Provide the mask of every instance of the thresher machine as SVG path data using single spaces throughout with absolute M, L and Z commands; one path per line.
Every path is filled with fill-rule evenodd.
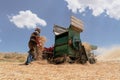
M 58 63 L 62 63 L 66 61 L 70 62 L 68 63 L 72 63 L 76 62 L 79 63 L 84 64 L 88 61 L 92 64 L 94 64 L 96 62 L 96 58 L 95 60 L 94 56 L 91 56 L 89 55 L 93 53 L 86 53 L 85 49 L 81 42 L 80 35 L 80 34 L 83 30 L 83 22 L 75 17 L 73 16 L 71 16 L 71 22 L 69 28 L 64 28 L 57 25 L 54 25 L 54 27 L 53 31 L 55 35 L 55 43 L 52 51 L 53 51 L 52 57 L 48 57 L 47 60 L 50 62 L 58 64 Z M 50 53 L 48 50 L 48 54 Z

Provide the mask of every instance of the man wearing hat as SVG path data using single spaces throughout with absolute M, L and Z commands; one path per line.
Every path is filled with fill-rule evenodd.
M 28 54 L 29 52 L 27 59 L 27 61 L 25 63 L 27 66 L 31 61 L 36 60 L 38 55 L 36 54 L 38 54 L 38 50 L 37 46 L 39 45 L 39 40 L 38 39 L 40 36 L 40 28 L 35 28 L 35 30 L 31 35 L 30 39 L 28 43 L 29 49 Z

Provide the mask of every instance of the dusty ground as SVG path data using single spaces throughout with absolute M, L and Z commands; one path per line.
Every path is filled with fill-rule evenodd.
M 95 64 L 87 64 L 83 65 L 79 64 L 67 64 L 69 63 L 57 65 L 49 64 L 45 61 L 34 62 L 29 65 L 23 65 L 24 62 L 11 62 L 1 61 L 0 64 L 0 80 L 120 80 L 120 61 L 108 62 L 98 62 Z

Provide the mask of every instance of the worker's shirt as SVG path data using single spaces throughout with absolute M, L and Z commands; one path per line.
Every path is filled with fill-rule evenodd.
M 30 39 L 30 41 L 32 41 L 36 42 L 36 38 L 40 36 L 39 32 L 36 31 L 32 33 Z

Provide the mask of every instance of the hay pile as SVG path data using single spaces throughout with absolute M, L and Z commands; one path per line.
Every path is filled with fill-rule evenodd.
M 39 48 L 41 52 L 42 50 L 43 52 L 45 43 L 47 40 L 45 36 L 40 36 L 39 39 Z
M 86 48 L 84 49 L 88 52 L 90 52 L 92 49 L 89 43 L 85 42 L 82 43 L 82 45 Z
M 37 37 L 38 42 L 37 46 L 36 59 L 37 60 L 41 60 L 42 59 L 42 55 L 44 48 L 44 46 L 46 41 L 46 37 L 42 36 L 38 36 L 40 37 Z

